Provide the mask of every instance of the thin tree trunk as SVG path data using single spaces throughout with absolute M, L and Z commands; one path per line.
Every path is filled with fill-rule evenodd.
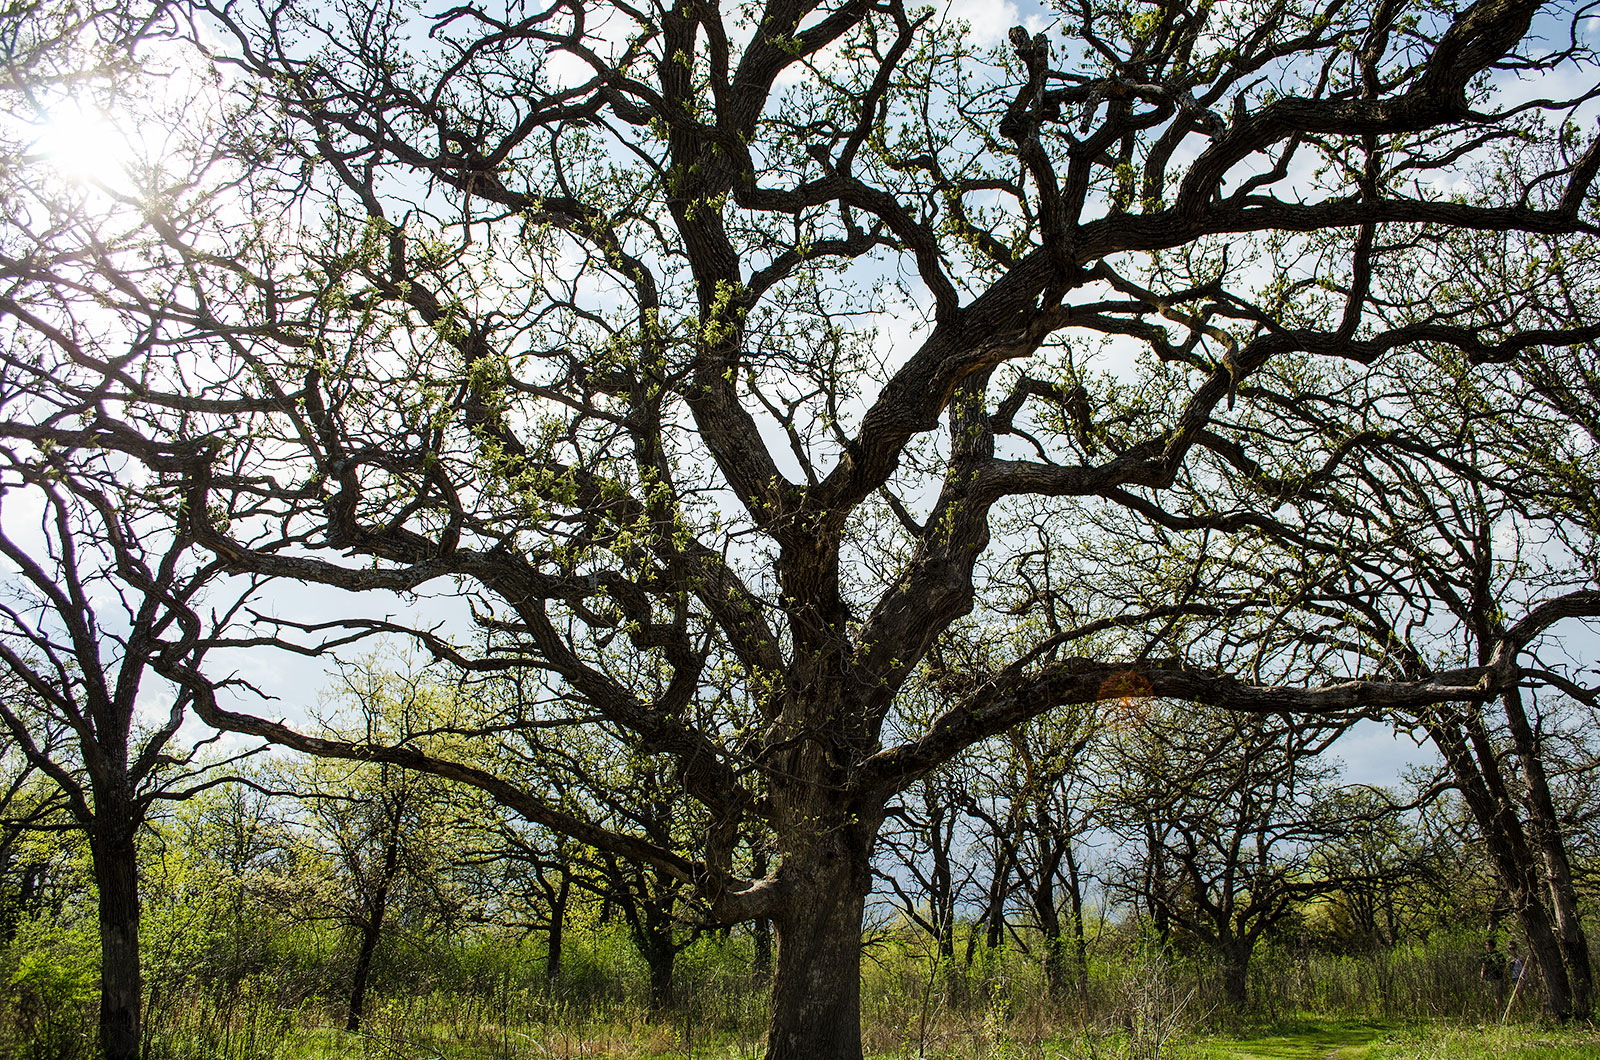
M 1008 849 L 1002 855 L 996 866 L 989 890 L 984 917 L 986 924 L 985 947 L 991 951 L 997 949 L 1004 937 L 1005 921 L 1005 901 L 1009 887 L 1011 871 L 1011 860 Z
M 139 945 L 140 905 L 137 874 L 137 852 L 132 810 L 103 799 L 96 802 L 97 817 L 91 839 L 93 869 L 99 894 L 98 913 L 101 947 L 100 1053 L 107 1060 L 137 1060 L 140 1055 L 142 980 Z
M 1082 885 L 1078 865 L 1070 841 L 1065 849 L 1065 860 L 1068 871 L 1073 968 L 1076 988 L 1080 996 L 1087 997 L 1088 985 L 1088 966 L 1086 932 L 1084 919 Z
M 1161 837 L 1156 834 L 1154 821 L 1146 820 L 1145 835 L 1148 857 L 1143 869 L 1143 896 L 1148 903 L 1153 925 L 1161 951 L 1168 959 L 1173 956 L 1171 936 L 1171 917 L 1168 902 L 1167 874 L 1164 847 Z
M 354 971 L 346 1025 L 346 1030 L 352 1032 L 359 1030 L 363 1018 L 365 1000 L 373 957 L 379 940 L 386 909 L 388 892 L 397 867 L 399 848 L 398 821 L 385 849 L 383 870 L 373 894 L 364 923 Z
M 757 983 L 763 983 L 770 979 L 773 969 L 773 945 L 771 920 L 761 918 L 754 921 L 752 928 L 754 951 L 752 974 Z M 758 843 L 753 853 L 753 874 L 756 879 L 764 879 L 769 871 L 767 852 Z
M 1053 883 L 1049 875 L 1041 871 L 1039 880 L 1030 896 L 1042 936 L 1043 950 L 1043 972 L 1048 995 L 1053 999 L 1059 999 L 1066 987 L 1065 948 L 1059 913 L 1056 907 Z
M 545 971 L 546 985 L 554 985 L 560 973 L 564 941 L 564 921 L 570 893 L 571 873 L 564 865 L 561 870 L 561 878 L 550 910 L 550 924 L 547 939 L 547 959 Z
M 929 900 L 930 912 L 935 930 L 938 958 L 948 964 L 954 953 L 954 888 L 950 852 L 951 831 L 946 817 L 954 817 L 954 812 L 940 797 L 931 780 L 924 779 L 924 802 L 929 814 L 928 839 L 932 865 Z

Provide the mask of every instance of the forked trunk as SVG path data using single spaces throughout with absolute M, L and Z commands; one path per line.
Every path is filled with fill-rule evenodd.
M 1535 900 L 1526 900 L 1522 894 L 1514 894 L 1519 906 L 1518 912 L 1529 952 L 1530 964 L 1537 969 L 1544 986 L 1544 1006 L 1547 1016 L 1559 1022 L 1564 1022 L 1573 1018 L 1574 1010 L 1572 990 L 1559 941 L 1542 903 Z
M 1470 808 L 1527 941 L 1530 961 L 1538 970 L 1544 986 L 1545 1014 L 1562 1023 L 1574 1017 L 1573 991 L 1560 941 L 1545 901 L 1549 891 L 1539 873 L 1512 798 L 1487 738 L 1468 722 L 1472 745 L 1446 726 L 1432 726 L 1431 735 L 1449 763 L 1463 797 Z
M 1587 938 L 1582 926 L 1577 899 L 1565 853 L 1563 849 L 1559 853 L 1547 856 L 1547 865 L 1552 875 L 1550 884 L 1557 937 L 1572 992 L 1571 1014 L 1574 1019 L 1587 1019 L 1592 1015 L 1594 1004 L 1594 990 L 1593 971 Z
M 776 920 L 778 948 L 771 998 L 766 1060 L 862 1060 L 860 1026 L 860 974 L 861 928 L 869 875 L 865 866 L 842 866 L 816 865 L 822 871 L 803 873 L 804 883 L 791 887 L 783 916 Z
M 1593 974 L 1587 939 L 1583 928 L 1570 862 L 1562 835 L 1560 821 L 1548 783 L 1538 738 L 1528 720 L 1520 693 L 1514 689 L 1503 696 L 1509 726 L 1519 756 L 1522 760 L 1527 788 L 1525 807 L 1530 819 L 1530 840 L 1538 849 L 1543 862 L 1556 935 L 1571 990 L 1571 1017 L 1580 1019 L 1588 1017 L 1593 1007 Z
M 117 822 L 118 815 L 101 805 L 101 812 L 112 822 L 96 830 L 91 843 L 94 873 L 99 894 L 98 913 L 101 947 L 100 1051 L 105 1060 L 137 1060 L 140 1054 L 142 977 L 139 948 L 140 908 L 137 877 L 137 855 L 133 827 Z

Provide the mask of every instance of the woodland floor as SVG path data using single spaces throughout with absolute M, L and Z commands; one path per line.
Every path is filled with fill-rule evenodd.
M 1600 1060 L 1600 1030 L 1593 1026 L 1560 1028 L 1540 1025 L 1476 1026 L 1438 1021 L 1417 1023 L 1306 1019 L 1232 1034 L 1187 1034 L 1170 1039 L 1156 1052 L 1150 1042 L 1130 1041 L 1125 1035 L 1078 1031 L 1021 1041 L 992 1025 L 966 1038 L 943 1036 L 919 1049 L 914 1042 L 889 1051 L 869 1050 L 869 1058 L 916 1060 Z M 759 1060 L 760 1042 L 741 1036 L 705 1035 L 685 1049 L 682 1027 L 654 1023 L 646 1025 L 573 1027 L 563 1033 L 503 1031 L 498 1037 L 453 1034 L 446 1028 L 411 1028 L 409 1033 L 348 1034 L 329 1028 L 306 1028 L 279 1038 L 264 1050 L 223 1048 L 219 1054 L 270 1056 L 277 1060 L 581 1060 Z

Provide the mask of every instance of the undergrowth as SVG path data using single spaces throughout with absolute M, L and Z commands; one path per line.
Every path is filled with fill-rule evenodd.
M 1477 977 L 1477 954 L 1469 942 L 1447 938 L 1355 956 L 1281 947 L 1263 950 L 1253 966 L 1247 1010 L 1225 1007 L 1212 966 L 1137 938 L 1108 939 L 1092 954 L 1086 981 L 1048 985 L 1025 936 L 1004 947 L 935 962 L 915 937 L 890 933 L 870 940 L 863 960 L 862 1033 L 868 1055 L 939 1060 L 1221 1060 L 1227 1058 L 1418 1060 L 1460 1056 L 1515 1060 L 1600 1056 L 1577 1032 L 1540 1031 L 1554 1044 L 1542 1053 L 1527 1028 L 1536 1015 L 1531 998 L 1519 999 L 1511 1014 Z M 652 1011 L 647 971 L 620 932 L 600 929 L 569 941 L 559 975 L 546 977 L 544 955 L 530 940 L 487 933 L 452 945 L 397 937 L 380 962 L 366 1018 L 359 1033 L 345 1033 L 340 960 L 346 942 L 329 929 L 305 925 L 252 936 L 247 947 L 220 936 L 175 958 L 147 962 L 146 1060 L 509 1060 L 513 1058 L 760 1057 L 765 1026 L 766 983 L 752 972 L 751 940 L 738 934 L 704 937 L 678 957 L 672 1003 Z M 32 926 L 0 954 L 0 1054 L 24 1060 L 72 1060 L 93 1055 L 96 950 L 85 925 Z M 1502 1016 L 1520 1027 L 1516 1034 L 1498 1030 Z

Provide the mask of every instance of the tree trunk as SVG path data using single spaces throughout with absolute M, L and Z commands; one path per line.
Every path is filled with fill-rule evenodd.
M 770 920 L 759 918 L 752 925 L 754 948 L 752 974 L 757 983 L 765 983 L 772 976 L 773 963 L 772 925 Z M 768 859 L 766 850 L 757 844 L 753 853 L 753 876 L 757 879 L 764 879 L 769 871 Z
M 792 866 L 796 870 L 783 917 L 777 919 L 778 951 L 770 1005 L 766 1060 L 861 1060 L 860 1009 L 861 924 L 871 877 L 865 859 L 856 865 L 828 863 L 819 857 L 814 864 Z M 787 858 L 784 870 L 792 868 Z
M 671 890 L 651 894 L 647 893 L 627 905 L 631 931 L 636 948 L 647 964 L 650 990 L 650 1008 L 653 1013 L 665 1012 L 672 1006 L 675 958 L 680 947 L 675 943 L 672 913 L 674 899 Z
M 1171 932 L 1171 911 L 1168 905 L 1168 891 L 1164 841 L 1156 832 L 1154 821 L 1147 820 L 1145 827 L 1147 859 L 1143 869 L 1143 896 L 1148 904 L 1155 933 L 1163 955 L 1170 959 L 1173 955 Z
M 1574 886 L 1564 849 L 1557 855 L 1545 849 L 1547 870 L 1551 873 L 1550 884 L 1557 936 L 1572 991 L 1572 1018 L 1585 1019 L 1591 1015 L 1594 1005 L 1594 990 L 1593 971 L 1586 934 L 1583 929 Z
M 1058 1001 L 1064 994 L 1068 985 L 1067 962 L 1067 942 L 1063 931 L 1056 889 L 1056 884 L 1069 843 L 1062 831 L 1051 819 L 1045 807 L 1041 806 L 1036 809 L 1033 827 L 1035 842 L 1031 884 L 1027 889 L 1043 942 L 1043 972 L 1048 995 Z
M 1220 950 L 1222 982 L 1227 1003 L 1235 1014 L 1244 1012 L 1247 1001 L 1248 968 L 1252 946 L 1247 940 L 1233 939 L 1223 941 Z
M 673 982 L 676 948 L 669 939 L 663 942 L 658 940 L 641 947 L 641 952 L 647 963 L 650 988 L 650 1007 L 652 1012 L 659 1013 L 669 1009 L 673 1001 Z
M 142 983 L 139 944 L 140 907 L 137 874 L 136 824 L 129 822 L 136 815 L 97 799 L 97 814 L 91 844 L 94 874 L 99 893 L 98 912 L 101 947 L 100 1052 L 105 1060 L 137 1060 L 140 1054 Z
M 763 918 L 755 921 L 753 925 L 754 951 L 752 974 L 757 983 L 764 983 L 771 978 L 774 966 L 774 951 L 771 921 Z
M 380 936 L 383 908 L 380 904 L 377 911 L 362 927 L 362 933 L 354 969 L 345 1030 L 351 1032 L 359 1031 L 364 1014 L 365 999 L 373 956 Z
M 1068 871 L 1073 968 L 1076 988 L 1081 998 L 1088 996 L 1088 965 L 1086 932 L 1084 918 L 1082 886 L 1079 869 L 1070 841 L 1065 849 L 1065 860 Z
M 1514 744 L 1523 767 L 1528 796 L 1526 804 L 1532 824 L 1532 842 L 1540 851 L 1555 921 L 1556 934 L 1568 975 L 1572 994 L 1572 1017 L 1586 1018 L 1593 1007 L 1593 975 L 1586 935 L 1583 929 L 1569 860 L 1536 737 L 1527 719 L 1520 692 L 1512 688 L 1502 698 Z
M 928 841 L 932 863 L 932 873 L 930 882 L 929 909 L 935 930 L 938 958 L 948 965 L 954 954 L 954 887 L 950 853 L 951 831 L 946 819 L 955 816 L 929 780 L 924 780 L 924 801 L 929 813 Z
M 1011 860 L 1008 850 L 997 863 L 989 891 L 984 918 L 986 927 L 985 946 L 991 952 L 998 948 L 1003 940 L 1006 923 L 1005 908 L 1011 873 Z
M 1040 880 L 1030 895 L 1042 937 L 1043 953 L 1043 972 L 1048 995 L 1053 999 L 1059 999 L 1066 989 L 1065 947 L 1059 913 L 1056 907 L 1053 882 L 1042 872 Z
M 1003 938 L 1005 924 L 1004 907 L 1009 891 L 1015 848 L 1006 836 L 997 834 L 994 869 L 986 894 L 984 906 L 969 935 L 965 953 L 965 965 L 969 970 L 974 960 L 978 934 L 977 929 L 981 924 L 984 928 L 984 946 L 991 952 L 998 947 Z M 1008 817 L 1007 828 L 1012 823 Z
M 564 924 L 566 909 L 570 895 L 571 873 L 563 866 L 559 885 L 551 905 L 549 930 L 547 940 L 547 959 L 545 971 L 545 978 L 547 985 L 553 986 L 560 972 L 564 939 Z
M 1559 1022 L 1571 1019 L 1575 1003 L 1562 948 L 1544 901 L 1549 892 L 1537 870 L 1513 802 L 1488 737 L 1468 718 L 1461 719 L 1465 737 L 1446 721 L 1430 726 L 1430 735 L 1441 750 L 1476 821 L 1491 860 L 1515 911 L 1528 944 L 1530 961 L 1538 967 L 1545 990 L 1545 1012 Z
M 372 961 L 380 936 L 386 909 L 388 892 L 397 867 L 399 847 L 398 826 L 397 822 L 385 850 L 384 867 L 373 894 L 364 923 L 354 971 L 346 1025 L 345 1029 L 350 1032 L 359 1030 L 363 1017 L 365 999 Z

